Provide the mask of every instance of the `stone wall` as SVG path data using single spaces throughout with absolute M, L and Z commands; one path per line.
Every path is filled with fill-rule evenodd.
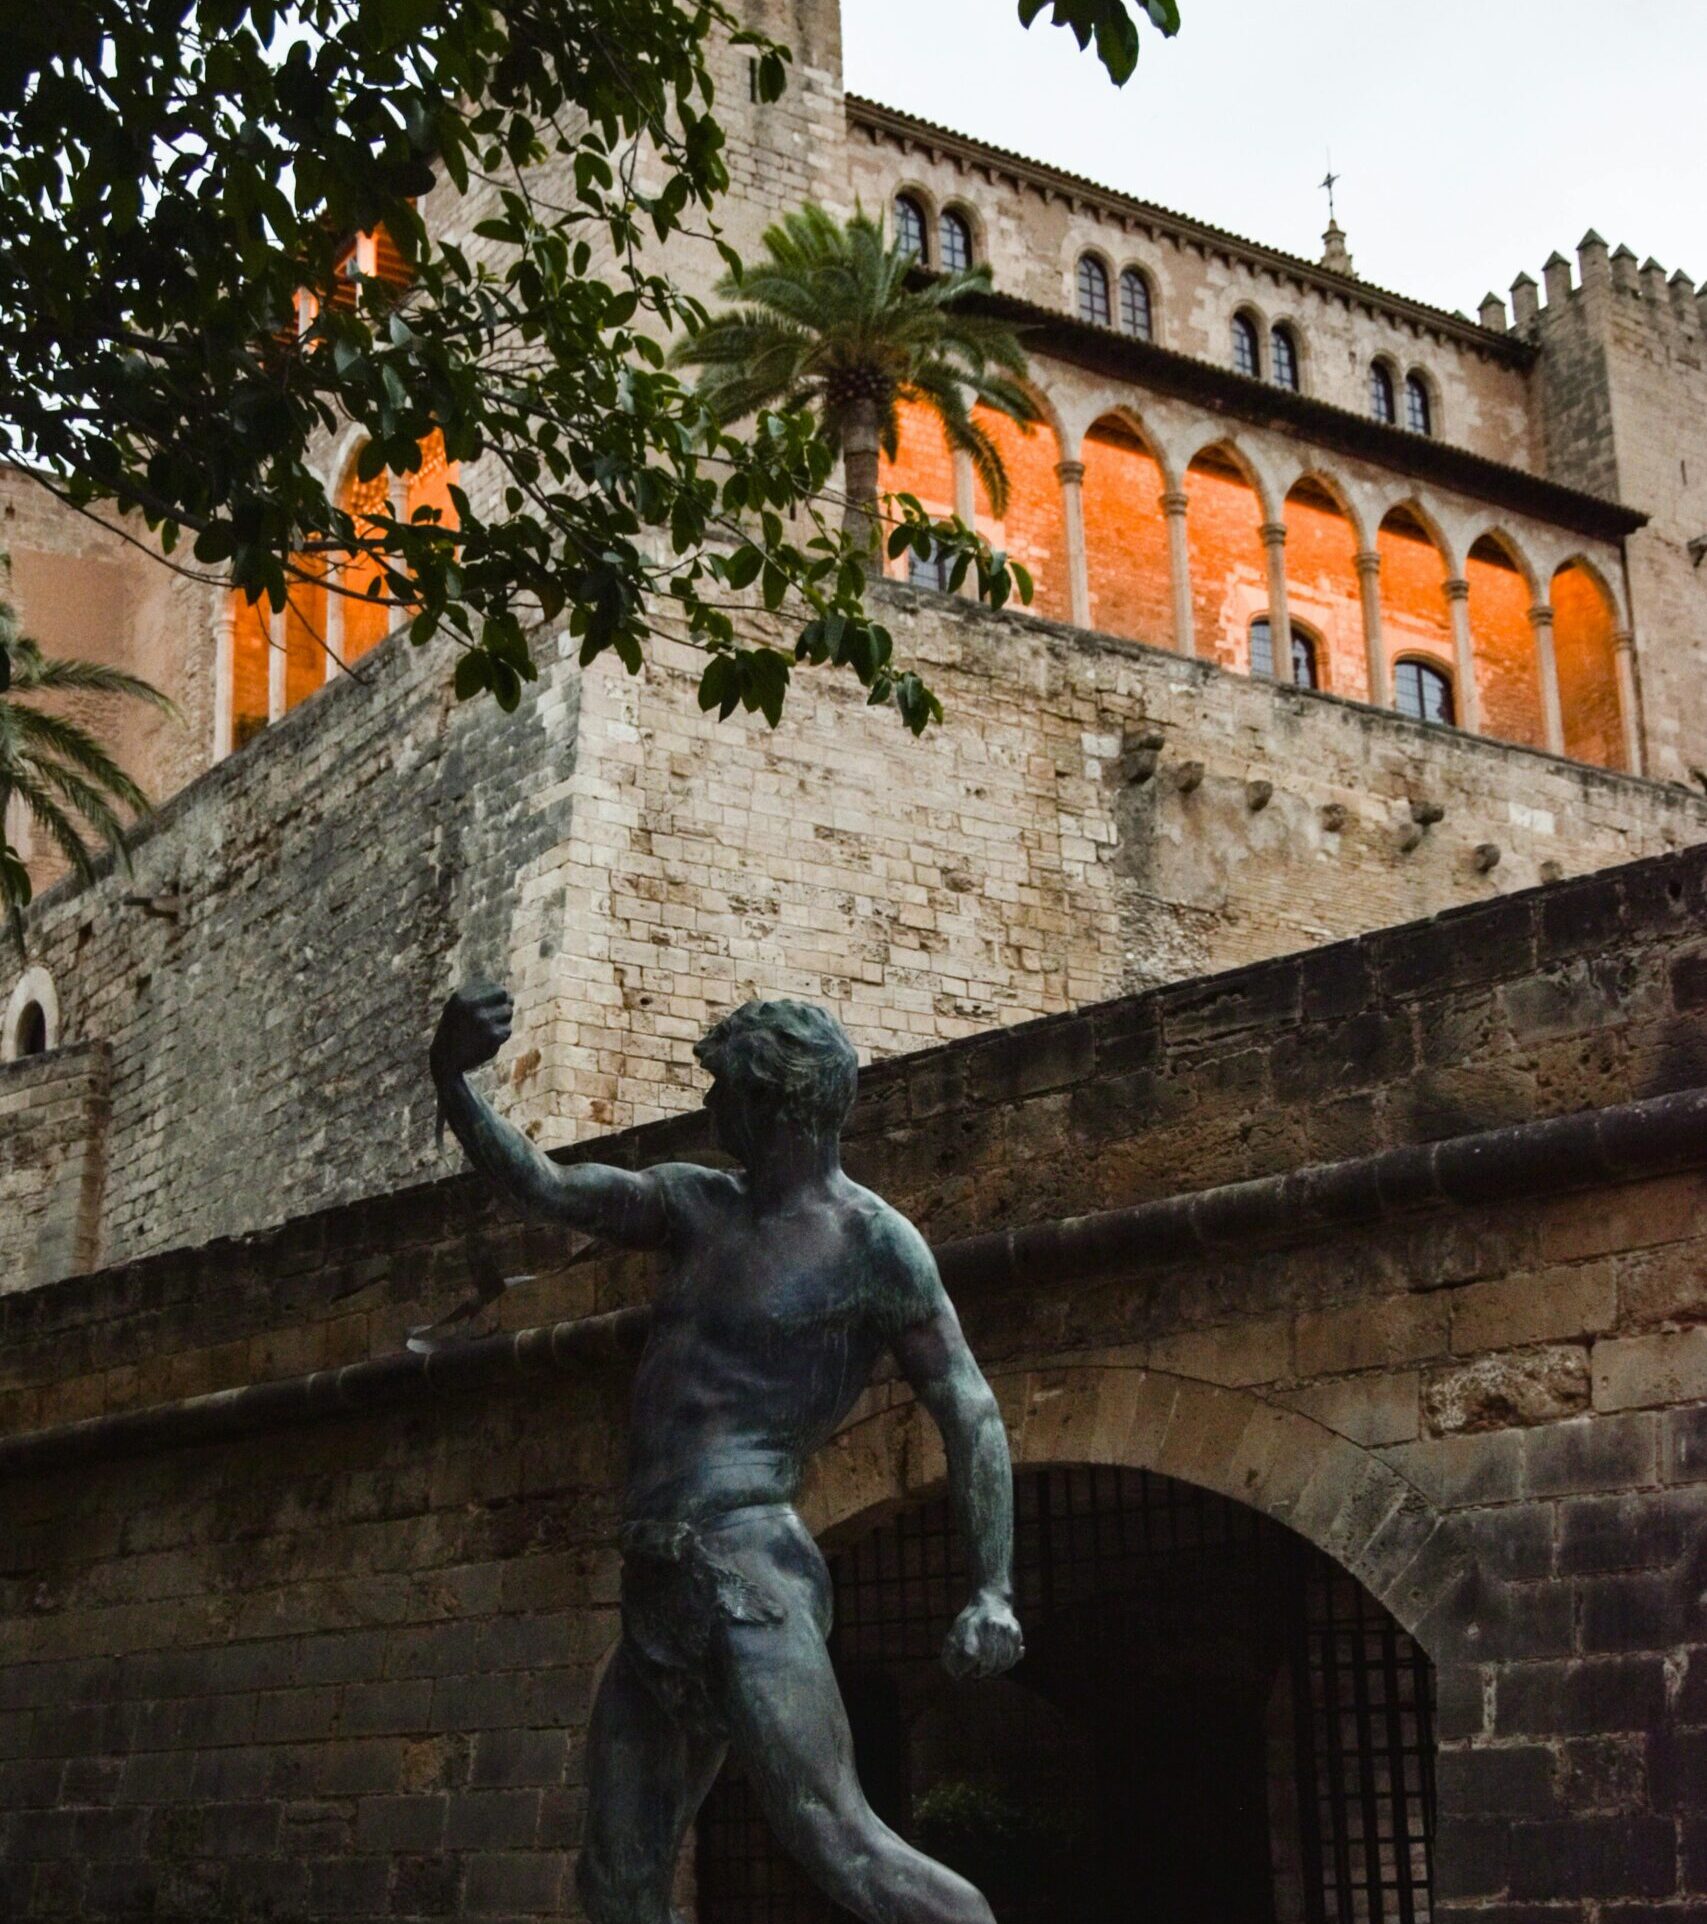
M 850 1167 L 916 1215 L 939 1246 L 1023 1464 L 1118 1462 L 1156 1470 L 1252 1504 L 1334 1555 L 1420 1639 L 1436 1664 L 1440 1795 L 1435 1916 L 1494 1924 L 1690 1919 L 1707 1899 L 1707 1441 L 1700 1204 L 1707 1146 L 1676 1138 L 1659 1164 L 1608 1118 L 1586 1161 L 1518 1152 L 1535 1121 L 1695 1088 L 1707 1079 L 1707 858 L 1695 851 L 917 1055 L 872 1071 L 850 1130 Z M 556 1916 L 570 1906 L 590 1687 L 616 1627 L 608 1491 L 620 1460 L 623 1372 L 613 1352 L 565 1375 L 537 1348 L 460 1399 L 328 1412 L 310 1427 L 61 1467 L 8 1468 L 0 1487 L 6 1674 L 0 1682 L 0 1875 L 13 1916 Z M 649 1269 L 496 1223 L 462 1178 L 347 1207 L 244 1242 L 177 1251 L 0 1302 L 0 1425 L 25 1429 L 381 1354 L 464 1285 L 470 1236 L 537 1279 L 503 1305 L 511 1327 L 636 1301 Z M 805 1511 L 828 1531 L 937 1488 L 941 1464 L 904 1391 L 882 1382 L 857 1409 L 809 1485 Z M 1177 1193 L 1212 1191 L 1194 1214 L 1085 1268 L 1069 1236 L 1039 1259 L 975 1260 L 954 1238 Z M 599 1145 L 625 1164 L 705 1152 L 698 1122 L 681 1119 Z M 1334 1180 L 1222 1188 L 1329 1160 L 1352 1164 Z M 1501 1126 L 1519 1132 L 1438 1161 L 1417 1146 Z
M 101 1042 L 86 1042 L 0 1065 L 0 1275 L 7 1289 L 29 1288 L 93 1266 L 98 1256 L 98 1215 L 104 1171 L 107 1119 L 108 1052 Z
M 718 1013 L 751 993 L 799 993 L 834 1005 L 868 1056 L 885 1056 L 1333 938 L 1697 840 L 1707 824 L 1703 800 L 1146 649 L 932 595 L 881 589 L 900 656 L 925 663 L 948 708 L 947 725 L 921 743 L 835 680 L 803 674 L 778 732 L 749 717 L 719 726 L 696 707 L 697 659 L 665 641 L 639 681 L 605 663 L 584 675 L 548 641 L 543 677 L 515 717 L 450 701 L 444 653 L 390 642 L 167 806 L 136 845 L 134 873 L 45 897 L 31 917 L 30 954 L 58 983 L 64 1038 L 112 1049 L 112 1118 L 100 1228 L 103 1260 L 262 1226 L 440 1168 L 422 1056 L 438 1001 L 463 974 L 503 977 L 518 996 L 517 1036 L 503 1059 L 511 1110 L 552 1144 L 696 1105 L 691 1043 Z

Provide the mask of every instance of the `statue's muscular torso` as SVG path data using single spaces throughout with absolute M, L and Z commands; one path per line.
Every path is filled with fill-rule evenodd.
M 652 1172 L 664 1185 L 670 1227 L 668 1272 L 654 1300 L 653 1321 L 634 1389 L 625 1513 L 631 1518 L 686 1520 L 751 1504 L 792 1500 L 809 1456 L 832 1433 L 869 1382 L 876 1361 L 898 1330 L 934 1314 L 940 1292 L 916 1231 L 875 1195 L 841 1176 L 830 1190 L 770 1215 L 758 1212 L 744 1178 L 684 1164 Z

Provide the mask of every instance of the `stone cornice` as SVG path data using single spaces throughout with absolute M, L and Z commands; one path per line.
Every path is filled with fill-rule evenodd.
M 1649 1178 L 1707 1165 L 1707 1088 L 1510 1126 L 1214 1187 L 1191 1194 L 950 1241 L 935 1251 L 951 1293 L 1061 1285 L 1159 1270 L 1170 1263 L 1354 1228 L 1435 1207 L 1480 1207 Z M 404 1351 L 363 1362 L 0 1438 L 0 1474 L 16 1474 L 265 1432 L 443 1395 L 498 1389 L 539 1374 L 631 1360 L 644 1342 L 651 1312 L 642 1305 L 478 1339 L 426 1355 Z

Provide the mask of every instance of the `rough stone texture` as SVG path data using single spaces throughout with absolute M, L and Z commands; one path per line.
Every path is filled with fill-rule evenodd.
M 58 983 L 64 1036 L 112 1050 L 112 1122 L 100 1227 L 102 1260 L 258 1227 L 440 1168 L 420 1055 L 439 999 L 467 973 L 506 978 L 518 996 L 517 1034 L 503 1065 L 510 1108 L 551 1144 L 677 1112 L 698 1102 L 690 1045 L 716 1015 L 751 992 L 800 993 L 836 1007 L 864 1053 L 881 1057 L 1522 888 L 1553 863 L 1573 873 L 1699 838 L 1707 821 L 1703 800 L 1125 644 L 927 594 L 882 590 L 899 652 L 926 661 L 950 711 L 947 727 L 919 743 L 848 689 L 802 676 L 785 730 L 700 715 L 691 656 L 665 642 L 643 680 L 602 665 L 584 674 L 548 643 L 543 677 L 514 718 L 451 703 L 437 654 L 390 642 L 167 806 L 137 843 L 134 874 L 49 894 L 31 914 L 31 955 Z M 1559 966 L 1497 1008 L 1484 996 L 1424 1037 L 1358 1007 L 1356 983 L 1323 976 L 1309 1032 L 1282 1045 L 1268 1070 L 1281 1097 L 1331 1092 L 1312 1122 L 1317 1152 L 1357 1140 L 1369 1085 L 1406 1061 L 1420 1134 L 1444 1134 L 1524 1110 L 1632 989 L 1626 960 L 1596 957 L 1566 930 Z M 1265 1017 L 1224 1005 L 1215 989 L 1178 1022 L 1202 1041 Z M 1439 964 L 1432 937 L 1396 937 L 1394 980 L 1421 989 Z M 1123 742 L 1160 734 L 1157 773 L 1137 784 L 1122 774 Z M 1517 1054 L 1499 1067 L 1471 1062 L 1473 1036 L 1505 1023 Z M 1408 852 L 1399 834 L 1421 792 L 1447 811 Z M 1700 1000 L 1682 957 L 1678 980 L 1640 989 L 1684 1011 Z M 1585 911 L 1565 889 L 1521 918 L 1574 923 Z M 1449 981 L 1473 978 L 1500 958 L 1450 953 Z M 1233 1054 L 1210 1070 L 1235 1097 L 1250 1063 Z M 1490 876 L 1472 853 L 1493 832 L 1509 853 Z M 1268 807 L 1250 814 L 1246 783 L 1272 781 Z M 1204 770 L 1189 792 L 1170 778 L 1187 761 Z M 168 915 L 125 900 L 170 898 Z
M 1685 1915 L 1706 1897 L 1707 1433 L 1697 1392 L 1565 1417 L 1516 1407 L 1481 1434 L 1426 1435 L 1427 1384 L 1440 1373 L 1583 1346 L 1594 1385 L 1629 1346 L 1668 1332 L 1655 1279 L 1697 1272 L 1707 1255 L 1698 1169 L 1449 1210 L 1398 1206 L 1377 1225 L 1181 1253 L 1177 1246 L 1107 1279 L 963 1291 L 962 1314 L 996 1387 L 1019 1462 L 1127 1461 L 1247 1500 L 1334 1554 L 1416 1633 L 1437 1663 L 1442 1803 L 1436 1894 L 1453 1917 Z M 614 1633 L 608 1492 L 622 1446 L 620 1369 L 604 1366 L 448 1401 L 16 1480 L 0 1488 L 0 1805 L 6 1906 L 19 1917 L 164 1915 L 553 1916 L 566 1906 L 582 1796 L 580 1736 L 595 1670 Z M 941 1239 L 1309 1163 L 1329 1116 L 1341 1156 L 1436 1135 L 1441 1111 L 1416 1093 L 1446 1039 L 1494 1121 L 1566 1113 L 1700 1082 L 1703 1013 L 1673 1004 L 1674 962 L 1707 911 L 1707 856 L 1695 851 L 884 1063 L 867 1075 L 848 1160 Z M 515 1326 L 636 1300 L 649 1266 L 499 1223 L 462 1177 L 359 1202 L 243 1240 L 175 1251 L 0 1300 L 0 1423 L 20 1429 L 390 1351 L 407 1325 L 443 1308 L 465 1281 L 471 1236 L 535 1281 L 503 1304 Z M 929 1490 L 941 1458 L 897 1383 L 867 1394 L 810 1482 L 806 1513 L 826 1531 Z M 1579 1001 L 1566 1039 L 1531 1020 L 1540 985 L 1568 982 L 1587 942 L 1619 991 Z M 683 1116 L 606 1140 L 599 1152 L 631 1163 L 706 1152 L 702 1122 Z M 1560 1303 L 1577 1341 L 1535 1345 L 1531 1332 Z M 1387 1040 L 1350 1058 L 1329 1045 L 1356 1022 Z
M 97 1256 L 97 1215 L 102 1187 L 107 1127 L 108 1057 L 103 1043 L 84 1043 L 0 1065 L 0 1280 L 0 1288 L 28 1288 L 92 1266 Z

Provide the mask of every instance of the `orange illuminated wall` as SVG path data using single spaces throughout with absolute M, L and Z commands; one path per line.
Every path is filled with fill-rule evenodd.
M 1186 474 L 1187 515 L 1196 653 L 1239 672 L 1249 672 L 1248 630 L 1251 619 L 1266 612 L 1268 602 L 1266 553 L 1259 534 L 1263 516 L 1258 495 L 1240 472 L 1216 451 L 1208 451 L 1193 461 Z
M 342 659 L 354 663 L 387 635 L 391 624 L 392 606 L 382 593 L 375 595 L 384 574 L 376 560 L 359 552 L 340 566 L 342 638 Z M 372 515 L 389 515 L 393 511 L 392 490 L 393 478 L 386 471 L 365 482 L 358 479 L 353 461 L 338 503 L 355 518 L 359 531 Z
M 1167 648 L 1174 646 L 1167 524 L 1161 500 L 1165 482 L 1160 467 L 1137 436 L 1116 419 L 1106 419 L 1092 428 L 1080 449 L 1085 472 L 1082 488 L 1091 624 L 1097 630 Z
M 270 612 L 267 602 L 250 603 L 234 591 L 230 597 L 233 616 L 232 745 L 239 748 L 266 724 L 269 713 Z
M 1614 646 L 1615 620 L 1610 602 L 1591 572 L 1579 564 L 1570 564 L 1554 576 L 1550 593 L 1554 612 L 1554 641 L 1567 755 L 1611 769 L 1624 769 L 1626 765 Z
M 1389 683 L 1391 687 L 1391 663 L 1402 657 L 1423 657 L 1450 676 L 1457 697 L 1451 624 L 1443 586 L 1448 575 L 1443 557 L 1425 530 L 1403 511 L 1395 511 L 1384 520 L 1377 537 L 1383 634 L 1389 663 Z
M 981 484 L 975 491 L 975 525 L 997 549 L 1004 549 L 1032 572 L 1035 585 L 1034 612 L 1060 620 L 1070 619 L 1070 591 L 1067 575 L 1064 512 L 1055 467 L 1060 457 L 1054 433 L 1045 425 L 1026 431 L 1005 417 L 980 407 L 974 417 L 990 432 L 1008 473 L 1010 496 L 1006 517 L 997 520 Z M 897 458 L 880 464 L 879 490 L 913 493 L 932 514 L 947 515 L 954 511 L 953 460 L 939 425 L 929 411 L 915 404 L 901 403 Z
M 1468 608 L 1480 699 L 1482 732 L 1498 739 L 1539 747 L 1545 746 L 1545 729 L 1533 629 L 1528 616 L 1533 598 L 1526 579 L 1497 542 L 1485 536 L 1471 548 L 1464 571 L 1470 588 Z
M 1291 617 L 1318 633 L 1318 686 L 1349 698 L 1368 700 L 1367 660 L 1355 563 L 1358 541 L 1351 523 L 1324 489 L 1307 481 L 1298 483 L 1284 504 L 1288 600 Z

